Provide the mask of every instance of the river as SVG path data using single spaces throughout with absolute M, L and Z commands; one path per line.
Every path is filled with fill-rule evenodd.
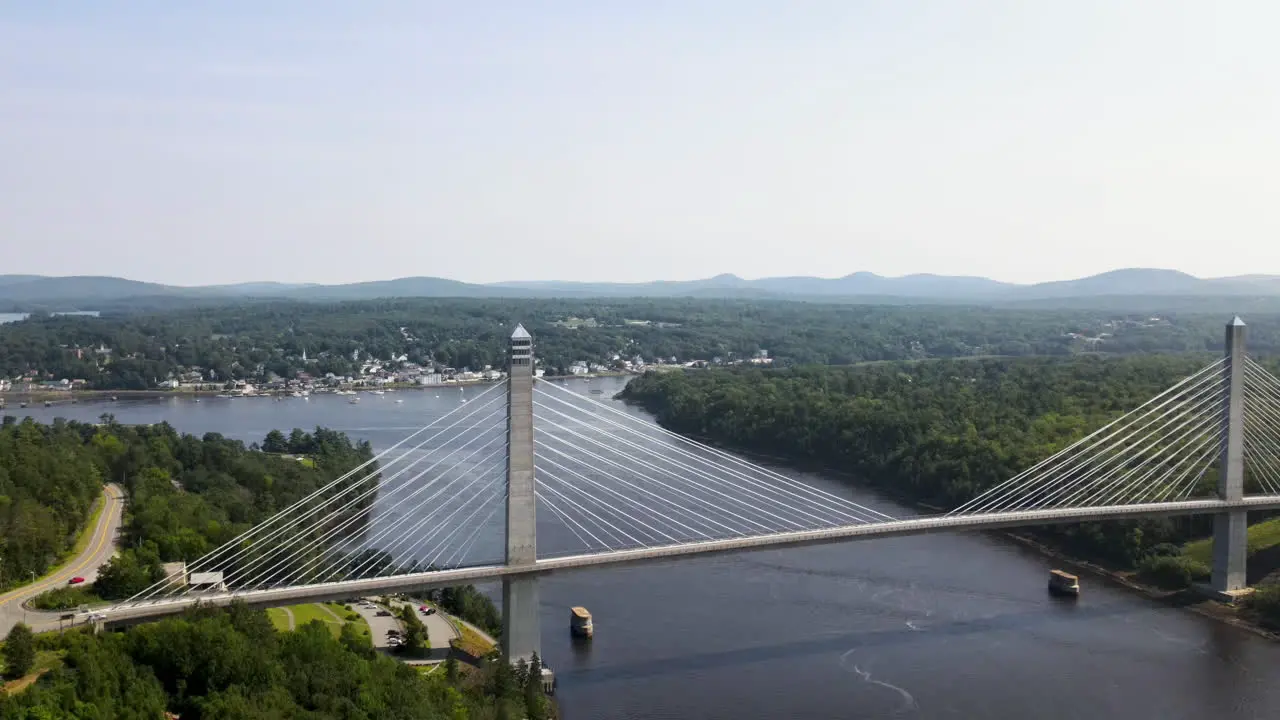
M 1186 611 L 1165 607 L 1086 575 L 1078 602 L 1053 601 L 1044 590 L 1050 561 L 1021 546 L 990 535 L 958 534 L 887 539 L 550 576 L 541 582 L 544 655 L 559 675 L 559 701 L 567 720 L 750 720 L 858 718 L 1116 719 L 1280 718 L 1280 645 Z M 168 399 L 87 403 L 5 412 L 47 421 L 59 416 L 89 421 L 108 411 L 127 424 L 165 421 L 188 433 L 218 432 L 249 442 L 260 441 L 271 428 L 329 426 L 384 448 L 458 405 L 458 388 L 366 396 L 358 406 L 332 395 L 301 399 Z M 788 473 L 891 514 L 911 514 L 893 502 L 820 475 Z M 572 643 L 567 633 L 568 607 L 586 605 L 595 617 L 596 637 L 588 646 Z M 625 380 L 599 379 L 590 384 L 610 396 Z

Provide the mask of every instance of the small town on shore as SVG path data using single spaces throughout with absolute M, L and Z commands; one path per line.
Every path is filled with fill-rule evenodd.
M 223 397 L 308 396 L 314 394 L 355 394 L 360 391 L 382 392 L 393 389 L 433 388 L 498 382 L 507 378 L 504 370 L 487 365 L 477 369 L 414 363 L 403 355 L 385 360 L 362 356 L 359 350 L 352 353 L 352 361 L 359 363 L 359 371 L 348 375 L 300 370 L 292 377 L 283 377 L 260 365 L 246 378 L 222 379 L 212 370 L 196 366 L 181 368 L 166 378 L 153 378 L 148 389 L 126 391 L 97 388 L 88 379 L 54 377 L 52 373 L 33 369 L 18 377 L 0 378 L 0 407 L 4 406 L 4 395 L 43 397 L 52 403 L 59 397 L 92 392 L 100 395 L 154 393 L 208 394 Z M 638 354 L 626 359 L 618 353 L 595 361 L 577 360 L 548 374 L 548 368 L 536 367 L 536 377 L 598 377 L 636 375 L 645 372 L 736 365 L 770 366 L 774 361 L 765 349 L 750 358 L 742 359 L 714 357 L 709 360 L 680 361 L 677 357 L 646 359 Z M 79 358 L 94 360 L 99 369 L 113 362 L 113 351 L 105 345 L 89 349 L 73 348 Z M 299 361 L 304 368 L 310 362 L 304 350 Z

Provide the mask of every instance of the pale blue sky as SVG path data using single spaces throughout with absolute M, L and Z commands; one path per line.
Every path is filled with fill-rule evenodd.
M 433 274 L 471 281 L 514 279 L 634 280 L 854 272 L 975 274 L 1023 282 L 1073 277 L 1124 266 L 1173 267 L 1204 276 L 1280 271 L 1280 4 L 1140 0 L 756 1 L 738 0 L 613 2 L 241 1 L 0 1 L 0 273 L 107 274 L 183 284 L 262 280 L 335 282 Z

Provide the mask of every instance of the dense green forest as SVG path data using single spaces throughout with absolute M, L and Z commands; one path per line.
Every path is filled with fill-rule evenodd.
M 676 432 L 708 438 L 724 445 L 834 468 L 907 499 L 952 508 L 1037 462 L 1141 403 L 1203 365 L 1204 356 L 1142 356 L 1107 358 L 1088 356 L 1071 358 L 948 360 L 841 368 L 807 367 L 777 370 L 714 370 L 685 373 L 650 373 L 631 381 L 622 395 L 655 413 L 660 423 Z M 1209 531 L 1209 519 L 1182 518 L 1060 526 L 1036 531 L 1080 552 L 1130 567 L 1142 561 L 1158 547 Z
M 446 612 L 461 618 L 481 628 L 495 638 L 502 634 L 502 618 L 494 603 L 485 595 L 479 592 L 474 586 L 467 585 L 431 590 L 428 594 L 428 599 L 436 603 Z
M 30 578 L 32 573 L 41 574 L 70 549 L 89 515 L 92 504 L 100 496 L 107 470 L 95 449 L 87 444 L 79 427 L 63 423 L 46 426 L 30 422 L 16 423 L 13 417 L 6 417 L 0 430 L 0 545 L 0 587 L 7 587 Z
M 283 443 L 290 455 L 264 453 L 212 432 L 202 437 L 180 434 L 169 425 L 125 426 L 105 415 L 101 424 L 56 421 L 51 425 L 6 418 L 0 434 L 0 484 L 5 550 L 0 567 L 8 583 L 43 571 L 72 544 L 106 478 L 120 482 L 129 497 L 120 553 L 102 570 L 93 590 L 105 598 L 127 597 L 160 578 L 160 562 L 195 559 L 373 457 L 368 443 L 352 443 L 344 434 L 321 428 L 310 434 L 296 429 Z M 80 595 L 65 589 L 66 604 L 75 604 Z
M 461 676 L 456 668 L 428 675 L 377 652 L 350 624 L 337 640 L 318 620 L 290 632 L 276 632 L 264 612 L 239 606 L 225 610 L 195 610 L 184 616 L 96 636 L 79 632 L 41 636 L 37 642 L 44 651 L 62 656 L 60 663 L 23 693 L 0 698 L 0 720 L 44 720 L 48 718 L 143 719 L 174 717 L 207 720 L 243 720 L 289 718 L 324 720 L 506 720 L 546 718 L 550 711 L 539 682 L 528 669 L 494 661 Z
M 503 366 L 510 328 L 520 321 L 535 335 L 542 364 L 554 373 L 577 360 L 608 361 L 614 354 L 680 361 L 747 358 L 764 349 L 780 364 L 849 364 L 861 362 L 945 357 L 1059 355 L 1093 351 L 1112 353 L 1203 351 L 1220 347 L 1224 316 L 1171 313 L 1159 316 L 1090 310 L 1021 310 L 947 306 L 858 305 L 771 301 L 668 299 L 532 300 L 473 299 L 404 299 L 338 303 L 264 302 L 212 307 L 108 314 L 101 317 L 43 316 L 0 326 L 0 377 L 16 377 L 34 371 L 50 378 L 85 379 L 98 388 L 145 389 L 166 378 L 197 367 L 204 380 L 259 379 L 273 374 L 288 379 L 299 373 L 353 375 L 362 359 L 406 358 L 414 363 L 458 367 Z M 1256 351 L 1280 348 L 1280 325 L 1260 316 L 1249 341 Z

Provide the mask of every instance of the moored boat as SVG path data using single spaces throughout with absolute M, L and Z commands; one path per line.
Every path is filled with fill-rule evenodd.
M 1048 589 L 1051 594 L 1062 596 L 1069 596 L 1074 597 L 1079 595 L 1080 589 L 1078 576 L 1055 569 L 1050 572 L 1048 585 Z
M 579 606 L 571 607 L 570 628 L 571 634 L 578 637 L 589 638 L 593 636 L 593 625 L 591 613 L 586 608 Z

